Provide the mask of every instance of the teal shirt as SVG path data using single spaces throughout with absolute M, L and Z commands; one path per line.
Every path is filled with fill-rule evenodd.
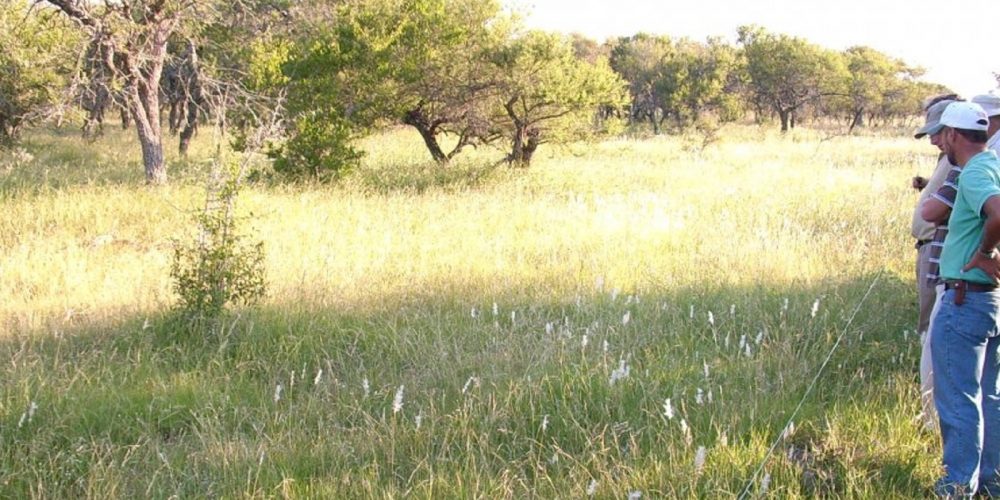
M 973 157 L 967 162 L 958 180 L 958 190 L 954 206 L 948 222 L 949 231 L 945 240 L 940 262 L 941 278 L 948 280 L 959 279 L 982 284 L 990 284 L 994 281 L 980 269 L 974 268 L 967 272 L 961 272 L 963 268 L 978 250 L 981 242 L 985 218 L 981 210 L 990 197 L 1000 194 L 1000 161 L 993 151 L 988 150 Z

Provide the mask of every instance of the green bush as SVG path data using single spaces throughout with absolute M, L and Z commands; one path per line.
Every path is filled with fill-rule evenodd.
M 180 298 L 179 308 L 186 317 L 197 320 L 214 318 L 221 314 L 228 304 L 252 305 L 265 296 L 266 290 L 263 242 L 248 242 L 247 237 L 239 232 L 238 220 L 233 213 L 235 199 L 238 192 L 241 174 L 231 169 L 228 178 L 221 181 L 217 179 L 210 184 L 205 209 L 196 218 L 200 234 L 194 241 L 187 243 L 175 242 L 171 274 L 174 284 L 174 290 Z
M 276 172 L 291 178 L 309 178 L 325 181 L 334 179 L 357 166 L 364 153 L 355 149 L 350 145 L 355 131 L 346 119 L 326 113 L 313 112 L 298 118 L 288 140 L 278 148 L 272 150 L 268 155 L 275 160 L 273 167 Z

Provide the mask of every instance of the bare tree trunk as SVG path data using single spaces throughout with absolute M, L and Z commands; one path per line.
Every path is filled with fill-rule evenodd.
M 155 95 L 151 98 L 147 96 L 143 98 L 142 93 L 137 89 L 131 92 L 130 99 L 136 102 L 130 106 L 142 152 L 143 162 L 147 183 L 156 185 L 167 184 L 167 175 L 162 142 L 162 133 L 158 117 L 158 99 Z M 154 119 L 150 119 L 151 113 Z
M 180 135 L 179 146 L 179 153 L 181 157 L 186 158 L 191 139 L 197 130 L 199 112 L 204 101 L 201 90 L 200 71 L 196 46 L 193 41 L 188 40 L 188 51 L 186 64 L 187 74 L 182 73 L 182 83 L 184 90 L 184 105 L 186 109 L 186 120 Z
M 435 128 L 428 120 L 422 111 L 418 108 L 407 112 L 404 116 L 403 123 L 414 127 L 420 134 L 427 148 L 435 162 L 443 165 L 448 163 L 448 156 L 444 153 L 437 140 Z
M 164 158 L 160 118 L 159 85 L 166 53 L 167 39 L 169 32 L 166 26 L 161 25 L 155 32 L 151 40 L 149 68 L 147 74 L 141 74 L 137 69 L 133 69 L 135 80 L 132 88 L 128 89 L 130 106 L 141 146 L 147 184 L 159 185 L 167 183 L 167 170 Z
M 184 129 L 180 132 L 179 151 L 180 156 L 186 158 L 191 140 L 197 129 L 197 123 L 199 107 L 193 103 L 188 103 L 187 118 Z

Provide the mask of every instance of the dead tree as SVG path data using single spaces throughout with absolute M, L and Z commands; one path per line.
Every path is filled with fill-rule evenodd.
M 58 8 L 88 33 L 99 49 L 95 51 L 120 83 L 122 95 L 135 125 L 141 148 L 147 184 L 163 184 L 167 182 L 167 171 L 164 159 L 160 115 L 160 82 L 167 53 L 167 41 L 182 21 L 195 14 L 196 0 L 132 0 L 97 2 L 86 0 L 37 0 Z

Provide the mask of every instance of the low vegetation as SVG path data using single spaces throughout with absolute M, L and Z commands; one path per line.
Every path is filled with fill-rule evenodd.
M 933 149 L 902 134 L 831 137 L 800 128 L 786 133 L 729 124 L 708 147 L 695 135 L 614 139 L 539 150 L 531 170 L 496 167 L 506 150 L 478 147 L 441 168 L 427 157 L 421 136 L 405 128 L 361 140 L 362 162 L 337 184 L 271 184 L 265 174 L 241 190 L 235 211 L 263 242 L 268 296 L 257 307 L 232 309 L 211 335 L 192 335 L 170 311 L 177 302 L 170 277 L 173 239 L 186 235 L 202 202 L 213 149 L 208 132 L 196 137 L 185 161 L 166 155 L 173 173 L 170 187 L 144 188 L 132 134 L 113 130 L 95 142 L 84 142 L 74 130 L 30 129 L 18 148 L 0 153 L 0 353 L 0 497 L 166 498 L 171 497 L 500 497 L 694 498 L 728 496 L 910 498 L 926 496 L 938 472 L 938 440 L 920 426 L 916 376 L 918 354 L 908 221 L 915 198 L 908 179 L 933 164 Z M 838 339 L 839 346 L 797 414 L 792 414 Z

